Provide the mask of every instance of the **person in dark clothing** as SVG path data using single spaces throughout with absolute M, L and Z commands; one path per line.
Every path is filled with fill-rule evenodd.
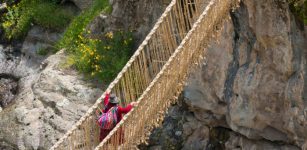
M 118 106 L 119 100 L 114 94 L 107 93 L 104 99 L 104 103 L 105 109 L 104 108 L 103 113 L 107 113 L 112 107 L 117 107 L 117 118 L 118 122 L 116 123 L 119 123 L 123 116 L 123 114 L 125 114 L 129 112 L 133 107 L 137 106 L 138 103 L 136 102 L 131 102 L 128 106 L 124 107 Z M 112 129 L 100 129 L 100 141 L 101 141 L 110 133 Z M 123 138 L 121 138 L 121 143 L 123 142 Z M 123 129 L 120 129 L 122 133 L 123 133 Z

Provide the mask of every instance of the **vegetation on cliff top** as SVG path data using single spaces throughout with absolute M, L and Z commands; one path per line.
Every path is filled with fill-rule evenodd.
M 67 65 L 72 65 L 89 77 L 96 77 L 105 82 L 109 82 L 113 79 L 126 63 L 129 59 L 133 52 L 132 49 L 133 44 L 132 33 L 130 32 L 118 31 L 110 32 L 106 33 L 102 39 L 98 39 L 90 38 L 90 33 L 85 30 L 80 33 L 75 41 L 71 46 L 75 48 L 68 50 L 70 55 L 68 59 Z
M 107 0 L 95 0 L 91 8 L 82 12 L 80 15 L 73 19 L 69 26 L 64 33 L 63 38 L 56 44 L 57 50 L 65 48 L 69 55 L 69 57 L 66 65 L 70 66 L 74 66 L 80 71 L 84 73 L 87 77 L 96 78 L 106 82 L 110 82 L 117 74 L 125 64 L 133 53 L 132 48 L 133 44 L 132 33 L 129 31 L 110 31 L 103 35 L 103 37 L 97 38 L 91 37 L 91 33 L 86 28 L 91 21 L 102 12 L 106 13 L 110 13 L 112 10 Z
M 109 13 L 112 11 L 112 7 L 109 5 L 108 0 L 95 0 L 92 6 L 88 9 L 84 11 L 79 15 L 73 19 L 69 26 L 64 33 L 64 35 L 62 39 L 58 42 L 57 47 L 60 48 L 65 48 L 69 50 L 70 52 L 75 51 L 78 45 L 76 41 L 77 41 L 81 40 L 79 38 L 80 34 L 82 34 L 89 23 L 97 16 L 102 12 Z
M 49 30 L 52 30 L 60 32 L 64 31 L 63 36 L 54 46 L 53 53 L 64 47 L 69 55 L 66 65 L 64 66 L 71 66 L 75 68 L 86 75 L 86 77 L 97 78 L 106 82 L 110 82 L 125 64 L 133 53 L 132 48 L 133 44 L 132 33 L 129 31 L 109 31 L 99 38 L 95 38 L 91 37 L 91 33 L 87 29 L 87 27 L 93 20 L 97 16 L 101 13 L 110 13 L 112 9 L 107 0 L 95 0 L 90 8 L 83 11 L 78 15 L 69 10 L 65 9 L 61 4 L 61 0 L 21 0 L 19 3 L 15 4 L 10 3 L 8 10 L 1 19 L 1 25 L 5 32 L 5 37 L 10 40 L 21 39 L 28 33 L 32 25 L 38 25 Z M 45 49 L 38 49 L 37 53 L 41 55 L 46 55 L 50 52 Z

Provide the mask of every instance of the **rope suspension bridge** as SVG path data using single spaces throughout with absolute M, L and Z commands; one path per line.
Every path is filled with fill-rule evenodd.
M 217 38 L 217 28 L 227 17 L 230 10 L 238 5 L 238 0 L 172 0 L 167 8 L 148 35 L 122 70 L 106 90 L 116 94 L 122 100 L 120 105 L 125 105 L 133 101 L 138 101 L 139 105 L 123 117 L 123 118 L 102 142 L 99 141 L 99 131 L 100 129 L 96 123 L 96 118 L 95 111 L 104 109 L 100 105 L 107 92 L 105 92 L 87 112 L 68 132 L 51 147 L 51 150 L 60 149 L 60 150 L 91 149 L 101 150 L 102 149 L 137 149 L 137 145 L 146 141 L 151 129 L 159 125 L 162 121 L 164 113 L 171 104 L 175 101 L 182 90 L 188 74 L 192 68 L 204 59 L 205 49 L 213 38 Z

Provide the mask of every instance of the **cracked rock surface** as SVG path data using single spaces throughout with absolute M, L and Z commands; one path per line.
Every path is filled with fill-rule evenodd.
M 14 49 L 10 51 L 18 51 L 19 55 L 9 56 L 8 53 L 4 53 L 9 47 L 2 46 L 0 52 L 0 74 L 10 74 L 19 77 L 18 86 L 18 94 L 14 97 L 15 102 L 3 109 L 0 113 L 0 149 L 48 149 L 81 117 L 100 95 L 102 91 L 89 83 L 83 80 L 81 76 L 73 70 L 69 69 L 63 69 L 62 64 L 66 57 L 65 53 L 61 51 L 54 55 L 48 56 L 39 56 L 36 52 L 40 46 L 53 41 L 58 37 L 58 33 L 48 33 L 39 28 L 34 27 L 29 33 L 21 48 L 16 50 Z M 1 78 L 0 81 L 6 83 L 11 82 L 4 78 Z M 11 86 L 5 86 L 6 89 L 10 89 Z M 50 37 L 49 39 L 43 38 L 46 36 Z M 6 58 L 11 57 L 11 59 Z
M 213 42 L 211 48 L 207 49 L 207 58 L 205 64 L 199 67 L 195 72 L 191 74 L 188 85 L 184 92 L 186 98 L 185 101 L 189 106 L 195 117 L 205 125 L 226 127 L 246 137 L 247 138 L 235 138 L 245 145 L 252 142 L 258 149 L 275 149 L 276 143 L 280 142 L 280 148 L 284 145 L 291 144 L 302 149 L 307 148 L 307 118 L 306 83 L 307 37 L 306 26 L 302 28 L 289 9 L 288 4 L 282 1 L 266 0 L 252 1 L 254 0 L 247 0 L 240 3 L 240 7 L 230 14 L 230 20 L 224 23 L 224 27 L 221 33 L 221 37 L 218 42 Z M 272 144 L 271 148 L 260 145 L 263 140 Z M 215 119 L 224 121 L 211 123 Z M 212 119 L 208 119 L 208 113 L 212 115 Z M 294 149 L 290 145 L 289 149 Z
M 157 150 L 170 148 L 181 149 L 242 149 L 246 150 L 253 149 L 289 149 L 294 150 L 307 149 L 307 81 L 307 43 L 307 26 L 302 25 L 296 20 L 285 1 L 266 0 L 245 0 L 240 2 L 240 7 L 229 14 L 229 20 L 224 22 L 219 41 L 210 43 L 210 48 L 206 49 L 206 61 L 191 73 L 183 93 L 183 103 L 188 106 L 179 112 L 183 115 L 181 119 L 172 118 L 172 110 L 164 120 L 162 127 L 156 129 L 150 139 L 149 144 L 145 149 L 153 149 Z M 176 131 L 183 131 L 182 136 L 178 139 L 174 138 Z M 175 128 L 168 130 L 169 125 Z

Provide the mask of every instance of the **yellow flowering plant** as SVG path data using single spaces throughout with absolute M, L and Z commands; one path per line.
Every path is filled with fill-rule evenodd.
M 78 42 L 74 57 L 75 63 L 76 68 L 80 71 L 91 77 L 101 79 L 102 81 L 109 82 L 113 79 L 122 68 L 128 60 L 133 53 L 132 49 L 133 45 L 133 40 L 131 32 L 121 32 L 117 31 L 111 32 L 107 32 L 102 40 L 96 39 L 92 39 L 85 36 L 88 32 L 84 30 L 84 34 L 78 36 Z
M 80 36 L 84 34 L 90 34 L 85 32 L 85 29 L 90 22 L 94 20 L 96 16 L 97 16 L 101 13 L 109 13 L 113 10 L 108 0 L 94 0 L 93 3 L 90 8 L 87 9 L 81 12 L 78 16 L 73 19 L 68 27 L 65 31 L 62 38 L 57 42 L 56 47 L 59 49 L 65 48 L 69 53 L 74 53 L 77 48 L 77 46 L 80 42 L 84 42 L 85 41 L 80 41 Z
M 3 30 L 4 28 L 5 35 L 7 39 L 11 39 L 15 37 L 19 37 L 25 35 L 27 31 L 28 31 L 30 27 L 31 17 L 30 17 L 32 13 L 31 9 L 25 9 L 27 6 L 32 4 L 34 2 L 32 1 L 27 2 L 29 3 L 25 3 L 25 1 L 22 1 L 16 5 L 10 6 L 6 9 L 8 10 L 7 13 L 4 14 L 2 20 L 3 20 L 2 25 L 1 23 Z

